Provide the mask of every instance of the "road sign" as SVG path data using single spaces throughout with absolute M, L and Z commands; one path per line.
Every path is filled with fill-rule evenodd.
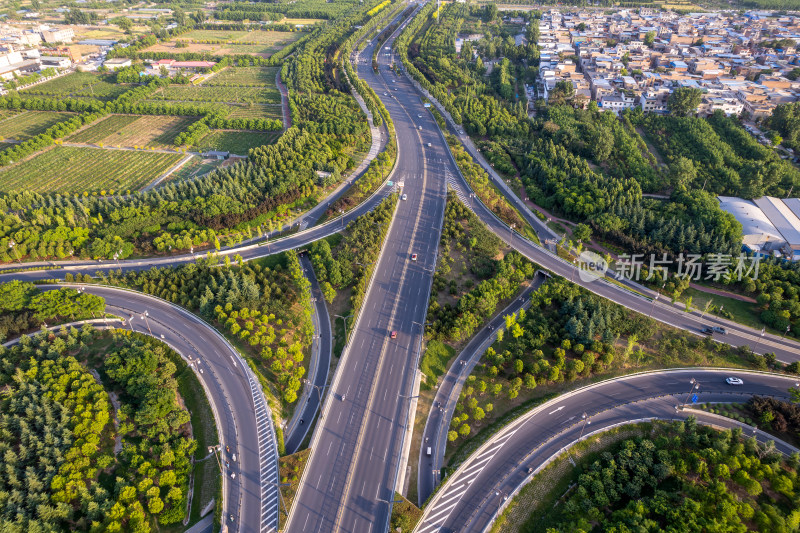
M 698 402 L 698 398 L 697 394 L 694 394 L 691 399 L 692 404 L 693 403 L 697 403 Z
M 431 106 L 431 104 L 429 103 L 424 103 L 424 107 L 426 108 L 430 108 Z

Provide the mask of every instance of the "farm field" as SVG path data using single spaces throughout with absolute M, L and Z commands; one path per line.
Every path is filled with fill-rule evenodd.
M 226 116 L 229 118 L 264 118 L 283 119 L 280 105 L 247 104 L 245 105 L 240 105 L 230 106 Z
M 53 192 L 68 192 L 75 193 L 101 191 L 115 191 L 136 190 L 148 184 L 183 158 L 183 154 L 162 153 L 57 146 L 34 157 L 0 171 L 0 191 L 27 190 L 40 193 Z
M 280 137 L 280 133 L 247 132 L 243 131 L 221 130 L 215 130 L 203 137 L 198 143 L 198 148 L 204 150 L 214 150 L 227 151 L 237 155 L 247 155 L 249 150 L 253 148 L 274 143 Z
M 306 33 L 302 32 L 282 32 L 274 31 L 254 30 L 234 40 L 241 42 L 250 42 L 282 47 L 287 45 L 301 38 Z
M 276 76 L 278 71 L 278 67 L 228 67 L 203 83 L 204 86 L 239 86 L 262 87 L 274 87 Z
M 296 25 L 301 25 L 306 26 L 313 25 L 319 22 L 323 22 L 323 19 L 307 18 L 285 18 L 280 22 L 282 23 Z
M 0 116 L 0 138 L 5 139 L 12 139 L 20 141 L 26 140 L 45 131 L 54 124 L 68 119 L 73 114 L 47 111 L 25 111 L 7 116 Z
M 281 100 L 280 94 L 277 88 L 255 87 L 225 87 L 172 85 L 158 90 L 150 99 L 159 100 L 199 102 L 267 103 L 280 104 Z
M 233 41 L 247 34 L 247 31 L 239 30 L 213 30 L 200 29 L 196 30 L 193 30 L 175 37 L 171 40 L 180 41 L 192 41 L 215 40 Z
M 173 148 L 174 139 L 180 132 L 185 131 L 196 118 L 149 115 L 145 116 L 127 115 L 112 115 L 71 136 L 67 141 L 78 143 L 102 143 L 109 146 L 137 147 Z
M 42 83 L 21 91 L 21 96 L 32 95 L 64 98 L 69 97 L 91 97 L 102 100 L 111 100 L 128 90 L 130 86 L 116 84 L 113 80 L 105 76 L 87 72 L 75 72 Z
M 305 32 L 281 32 L 256 30 L 251 32 L 216 30 L 196 30 L 177 37 L 170 41 L 156 44 L 147 48 L 146 52 L 165 52 L 174 54 L 189 53 L 207 53 L 213 55 L 248 54 L 256 56 L 268 57 L 279 50 L 304 36 Z M 186 46 L 179 48 L 175 46 L 178 41 L 182 41 Z M 207 43 L 199 42 L 204 40 L 217 41 L 227 41 L 225 42 Z M 245 43 L 258 43 L 256 44 L 243 44 Z

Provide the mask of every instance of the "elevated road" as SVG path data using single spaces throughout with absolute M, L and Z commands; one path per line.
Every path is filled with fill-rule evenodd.
M 796 380 L 788 376 L 733 370 L 705 369 L 697 368 L 638 374 L 606 381 L 565 394 L 542 405 L 505 427 L 474 453 L 451 475 L 426 508 L 422 519 L 415 530 L 419 533 L 446 532 L 479 532 L 485 530 L 508 499 L 539 468 L 564 447 L 580 438 L 583 434 L 635 420 L 650 418 L 670 419 L 683 418 L 693 413 L 675 408 L 691 401 L 691 395 L 696 393 L 699 402 L 744 402 L 753 394 L 789 398 L 787 390 L 796 385 Z M 739 376 L 745 383 L 741 386 L 731 386 L 724 381 L 727 376 Z M 693 389 L 692 378 L 700 388 Z M 724 425 L 724 421 L 716 420 L 715 424 Z M 759 434 L 762 441 L 768 436 Z
M 279 504 L 277 489 L 278 478 L 277 449 L 270 413 L 258 383 L 234 347 L 210 326 L 195 315 L 169 302 L 137 292 L 110 287 L 85 285 L 83 291 L 105 298 L 107 312 L 120 317 L 126 321 L 125 327 L 160 339 L 181 355 L 192 367 L 204 388 L 214 415 L 220 440 L 220 461 L 229 461 L 230 467 L 223 470 L 223 514 L 220 521 L 232 532 L 277 532 Z M 59 288 L 59 284 L 41 287 L 45 290 Z
M 409 415 L 409 401 L 418 360 L 423 327 L 446 199 L 443 165 L 446 160 L 432 119 L 404 81 L 385 71 L 385 57 L 380 53 L 381 72 L 375 76 L 369 65 L 359 64 L 359 75 L 369 83 L 381 98 L 392 116 L 397 133 L 399 158 L 392 180 L 404 182 L 408 200 L 400 200 L 349 342 L 338 365 L 311 447 L 312 452 L 287 524 L 287 531 L 373 533 L 386 531 L 400 464 L 401 449 Z M 371 57 L 372 49 L 370 45 L 361 55 Z M 396 339 L 390 337 L 390 331 L 397 331 Z

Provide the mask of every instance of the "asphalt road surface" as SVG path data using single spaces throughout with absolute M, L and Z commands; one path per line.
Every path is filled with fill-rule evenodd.
M 504 317 L 517 312 L 522 308 L 527 308 L 531 295 L 546 279 L 545 275 L 538 272 L 533 281 L 522 293 L 491 321 L 474 335 L 453 362 L 439 385 L 425 425 L 418 461 L 417 479 L 418 493 L 418 506 L 426 501 L 440 481 L 440 474 L 448 441 L 447 436 L 456 405 L 459 399 L 464 383 L 488 347 L 494 343 L 498 331 L 504 324 Z M 426 452 L 431 448 L 431 456 Z
M 307 254 L 302 254 L 300 261 L 306 276 L 310 280 L 315 309 L 314 321 L 315 325 L 315 337 L 312 351 L 316 360 L 311 365 L 309 379 L 312 384 L 305 384 L 303 393 L 296 408 L 297 412 L 288 426 L 285 436 L 285 444 L 286 452 L 290 454 L 299 450 L 313 422 L 325 393 L 331 358 L 333 340 L 330 320 L 326 304 L 310 261 Z
M 395 87 L 408 83 L 388 73 L 374 74 L 369 65 L 359 64 L 359 73 L 376 91 L 393 117 L 398 139 L 399 158 L 392 180 L 404 182 L 408 200 L 399 202 L 371 283 L 348 345 L 338 367 L 312 442 L 312 454 L 304 472 L 299 491 L 289 518 L 287 532 L 329 532 L 335 531 L 366 533 L 386 531 L 397 478 L 412 385 L 418 361 L 420 344 L 446 199 L 442 168 L 446 156 L 436 138 L 435 124 L 418 99 L 406 88 L 395 91 Z M 360 54 L 365 58 L 371 57 L 371 46 Z M 397 338 L 390 338 L 390 331 L 397 331 Z M 384 55 L 380 54 L 380 62 L 385 66 Z M 411 259 L 412 253 L 418 255 L 416 262 Z
M 215 415 L 220 442 L 220 462 L 228 461 L 230 468 L 224 468 L 224 502 L 222 523 L 235 532 L 266 532 L 276 530 L 278 524 L 277 463 L 278 457 L 271 417 L 266 407 L 259 387 L 233 347 L 207 324 L 194 315 L 166 301 L 132 291 L 109 287 L 84 285 L 84 291 L 105 298 L 107 312 L 121 317 L 127 321 L 126 327 L 158 338 L 180 353 L 194 369 L 205 390 Z M 199 449 L 198 454 L 204 456 L 208 451 Z M 59 286 L 48 285 L 41 288 L 45 290 Z
M 629 376 L 599 383 L 555 398 L 507 426 L 467 459 L 447 481 L 426 508 L 422 519 L 415 530 L 419 533 L 483 531 L 492 521 L 500 508 L 534 471 L 565 446 L 580 438 L 584 432 L 591 432 L 629 421 L 653 417 L 669 419 L 685 417 L 690 414 L 675 407 L 691 401 L 692 394 L 696 394 L 699 402 L 744 402 L 753 394 L 789 398 L 788 389 L 796 385 L 796 380 L 788 376 L 731 370 L 682 369 Z M 729 376 L 739 376 L 745 383 L 740 386 L 727 385 L 725 378 Z M 691 378 L 696 380 L 699 388 L 692 390 Z

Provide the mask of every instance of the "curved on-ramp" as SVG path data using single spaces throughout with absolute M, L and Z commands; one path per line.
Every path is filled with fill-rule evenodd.
M 761 372 L 728 369 L 688 368 L 634 374 L 593 384 L 562 395 L 531 410 L 499 431 L 467 458 L 447 480 L 426 507 L 423 516 L 415 530 L 419 533 L 485 531 L 515 492 L 528 481 L 533 474 L 567 446 L 587 433 L 646 418 L 673 419 L 689 415 L 682 408 L 696 393 L 698 402 L 731 402 L 744 401 L 754 394 L 788 399 L 788 389 L 797 385 L 797 377 Z M 726 384 L 725 378 L 732 375 L 742 377 L 744 385 L 737 387 Z M 724 421 L 717 420 L 717 425 L 725 425 Z M 699 387 L 694 390 L 693 378 Z
M 105 298 L 107 312 L 122 318 L 126 328 L 155 337 L 167 344 L 189 363 L 204 388 L 216 422 L 220 445 L 221 462 L 227 460 L 231 465 L 223 470 L 223 516 L 220 521 L 231 532 L 277 532 L 279 516 L 278 481 L 278 455 L 271 415 L 258 382 L 250 369 L 235 349 L 217 330 L 195 315 L 176 305 L 156 297 L 126 289 L 103 286 L 58 284 L 42 286 L 43 290 L 65 287 L 82 287 L 83 291 Z

